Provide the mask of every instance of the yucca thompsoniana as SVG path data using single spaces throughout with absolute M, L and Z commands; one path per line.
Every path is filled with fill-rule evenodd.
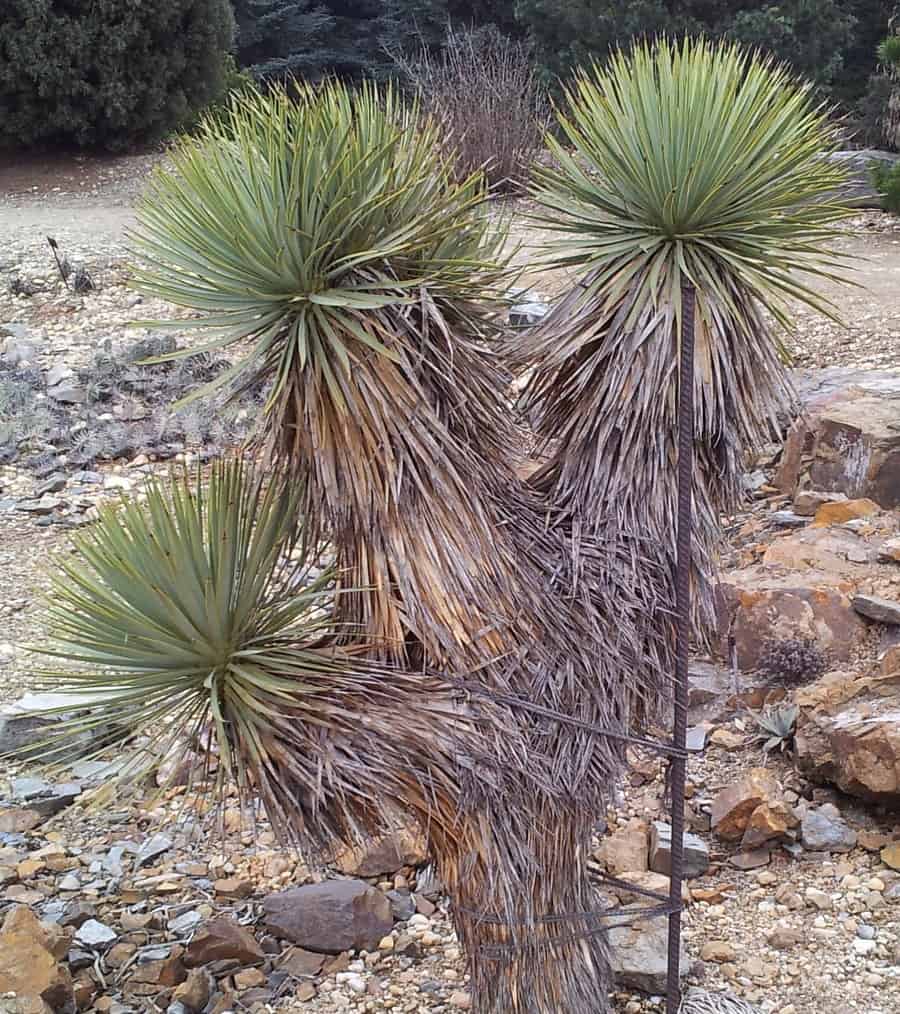
M 826 158 L 838 137 L 828 109 L 816 104 L 811 88 L 762 55 L 704 39 L 642 44 L 576 76 L 558 118 L 564 140 L 548 139 L 556 165 L 537 168 L 533 189 L 539 225 L 558 233 L 546 246 L 550 263 L 583 271 L 583 276 L 517 353 L 536 369 L 524 402 L 551 454 L 537 482 L 581 531 L 612 514 L 668 553 L 674 539 L 677 371 L 683 287 L 696 290 L 695 564 L 707 579 L 721 514 L 740 500 L 743 455 L 768 440 L 789 397 L 780 329 L 789 326 L 795 300 L 831 314 L 812 279 L 840 271 L 840 259 L 830 245 L 836 223 L 848 213 L 839 199 L 844 171 Z M 704 579 L 697 588 L 698 617 L 709 624 L 713 614 L 712 586 Z

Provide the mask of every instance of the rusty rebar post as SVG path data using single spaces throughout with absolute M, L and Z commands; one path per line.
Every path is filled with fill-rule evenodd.
M 685 795 L 689 649 L 691 630 L 691 571 L 694 416 L 694 343 L 695 289 L 686 283 L 682 291 L 682 313 L 680 347 L 678 417 L 676 575 L 676 659 L 674 705 L 673 753 L 670 770 L 671 824 L 670 914 L 668 928 L 667 1014 L 677 1014 L 681 1003 L 680 970 L 681 918 L 684 844 L 684 799 Z

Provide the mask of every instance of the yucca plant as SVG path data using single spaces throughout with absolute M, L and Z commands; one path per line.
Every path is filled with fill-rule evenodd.
M 158 174 L 138 214 L 138 288 L 197 312 L 192 323 L 212 334 L 205 348 L 237 347 L 243 354 L 228 378 L 239 384 L 269 384 L 270 394 L 261 428 L 272 463 L 288 485 L 298 484 L 304 518 L 333 547 L 338 571 L 337 621 L 349 645 L 360 639 L 372 656 L 403 671 L 438 671 L 466 690 L 467 708 L 482 709 L 473 722 L 495 744 L 496 778 L 485 778 L 468 748 L 458 751 L 459 823 L 453 834 L 430 822 L 432 848 L 451 895 L 456 925 L 470 961 L 474 1009 L 482 1014 L 586 1014 L 602 1004 L 610 981 L 587 868 L 592 830 L 623 760 L 622 739 L 642 701 L 652 702 L 661 676 L 644 657 L 657 640 L 655 580 L 637 585 L 618 559 L 634 550 L 590 535 L 574 557 L 560 532 L 547 524 L 547 503 L 519 481 L 515 467 L 523 446 L 504 399 L 509 373 L 500 354 L 502 290 L 506 284 L 502 229 L 485 212 L 486 187 L 481 173 L 460 181 L 441 153 L 439 130 L 387 91 L 330 85 L 242 99 L 173 153 L 174 172 Z M 593 727 L 608 728 L 614 737 L 590 734 Z M 363 700 L 355 720 L 368 720 Z
M 546 443 L 551 458 L 535 479 L 580 530 L 610 523 L 643 533 L 669 560 L 674 537 L 677 383 L 684 292 L 695 298 L 695 563 L 698 630 L 713 623 L 713 594 L 708 578 L 721 514 L 739 502 L 743 454 L 767 439 L 790 396 L 779 328 L 791 329 L 792 308 L 798 301 L 829 315 L 835 311 L 814 286 L 815 277 L 839 275 L 841 261 L 831 244 L 836 224 L 848 213 L 839 197 L 844 171 L 826 157 L 838 141 L 829 110 L 815 103 L 811 88 L 761 54 L 704 39 L 644 42 L 576 75 L 558 115 L 562 139 L 547 138 L 555 164 L 537 168 L 533 183 L 537 224 L 556 233 L 546 243 L 548 264 L 580 270 L 583 276 L 518 350 L 521 362 L 536 368 L 523 404 Z
M 77 694 L 79 716 L 56 727 L 44 757 L 49 760 L 94 723 L 110 729 L 102 748 L 117 740 L 132 744 L 132 761 L 125 774 L 181 752 L 200 766 L 194 773 L 201 781 L 211 773 L 191 747 L 211 738 L 216 747 L 218 790 L 234 784 L 245 803 L 261 800 L 277 832 L 315 856 L 390 827 L 403 811 L 449 835 L 456 833 L 459 794 L 457 752 L 487 759 L 470 721 L 458 707 L 458 692 L 432 675 L 399 671 L 366 658 L 365 644 L 341 645 L 334 619 L 334 571 L 308 541 L 299 511 L 300 488 L 266 480 L 258 470 L 240 460 L 215 464 L 208 479 L 181 472 L 170 484 L 151 483 L 145 501 L 127 500 L 103 508 L 98 523 L 76 536 L 53 581 L 47 614 L 52 641 L 35 650 L 66 665 L 39 673 L 39 683 Z
M 173 172 L 157 174 L 141 205 L 133 243 L 141 261 L 134 278 L 139 289 L 198 312 L 192 324 L 211 333 L 206 349 L 241 345 L 237 363 L 215 384 L 267 385 L 270 393 L 261 430 L 274 458 L 307 488 L 306 515 L 332 525 L 339 569 L 365 595 L 344 597 L 348 617 L 364 625 L 378 643 L 402 645 L 410 625 L 421 639 L 443 638 L 441 649 L 451 655 L 468 641 L 467 629 L 488 630 L 489 619 L 470 624 L 469 615 L 481 603 L 468 586 L 454 586 L 453 554 L 490 558 L 477 496 L 470 496 L 468 456 L 483 443 L 486 460 L 504 460 L 504 428 L 488 417 L 498 404 L 484 395 L 504 382 L 498 362 L 478 354 L 477 346 L 497 334 L 503 231 L 484 214 L 485 185 L 479 174 L 457 182 L 441 153 L 435 127 L 417 128 L 417 111 L 404 106 L 394 92 L 363 85 L 357 92 L 336 83 L 321 88 L 245 96 L 233 102 L 226 116 L 205 121 L 196 140 L 187 140 L 173 151 Z M 408 535 L 399 519 L 410 513 L 434 552 L 425 570 L 394 566 L 395 561 L 420 555 L 401 543 Z M 398 583 L 408 616 L 401 617 L 393 584 Z M 453 545 L 464 530 L 464 546 Z

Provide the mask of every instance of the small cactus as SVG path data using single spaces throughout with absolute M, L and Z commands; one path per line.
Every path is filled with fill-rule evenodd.
M 824 671 L 826 663 L 824 654 L 812 639 L 793 638 L 776 641 L 770 640 L 764 645 L 758 668 L 765 675 L 775 681 L 790 685 L 802 684 L 811 680 Z

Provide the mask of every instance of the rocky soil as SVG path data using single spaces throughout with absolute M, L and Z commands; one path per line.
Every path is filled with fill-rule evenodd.
M 722 578 L 721 659 L 696 660 L 692 669 L 688 903 L 685 913 L 686 983 L 741 995 L 767 1014 L 897 1014 L 900 1010 L 900 431 L 900 226 L 869 212 L 853 220 L 840 242 L 864 288 L 839 297 L 849 330 L 799 312 L 794 344 L 807 411 L 786 438 L 752 464 L 746 511 L 728 520 L 729 546 Z M 50 777 L 22 759 L 0 769 L 0 1012 L 60 1010 L 206 1012 L 245 1010 L 449 1012 L 469 1008 L 465 971 L 441 890 L 417 834 L 407 831 L 313 869 L 279 846 L 262 818 L 251 828 L 232 799 L 220 813 L 188 807 L 186 788 L 141 783 L 126 801 L 102 794 L 122 758 L 92 758 L 89 745 Z M 142 180 L 161 155 L 136 159 L 0 169 L 0 703 L 10 704 L 32 687 L 37 660 L 27 650 L 45 631 L 41 594 L 55 554 L 66 552 L 69 530 L 90 522 L 98 505 L 181 463 L 213 454 L 244 437 L 256 403 L 171 414 L 171 399 L 215 377 L 225 364 L 215 358 L 177 366 L 144 365 L 146 357 L 172 348 L 155 328 L 130 322 L 170 316 L 170 309 L 130 291 L 123 233 Z M 596 845 L 597 869 L 665 891 L 668 856 L 662 772 L 659 760 L 636 755 L 618 805 L 605 816 L 611 833 Z M 657 920 L 614 932 L 618 1012 L 661 1011 L 665 937 Z M 798 708 L 784 745 L 765 752 L 754 712 Z M 0 722 L 0 750 L 40 738 L 34 722 L 13 709 Z M 532 269 L 524 280 L 552 296 L 562 279 Z M 46 238 L 50 235 L 72 268 L 64 282 Z M 608 888 L 618 904 L 634 904 L 638 896 Z

